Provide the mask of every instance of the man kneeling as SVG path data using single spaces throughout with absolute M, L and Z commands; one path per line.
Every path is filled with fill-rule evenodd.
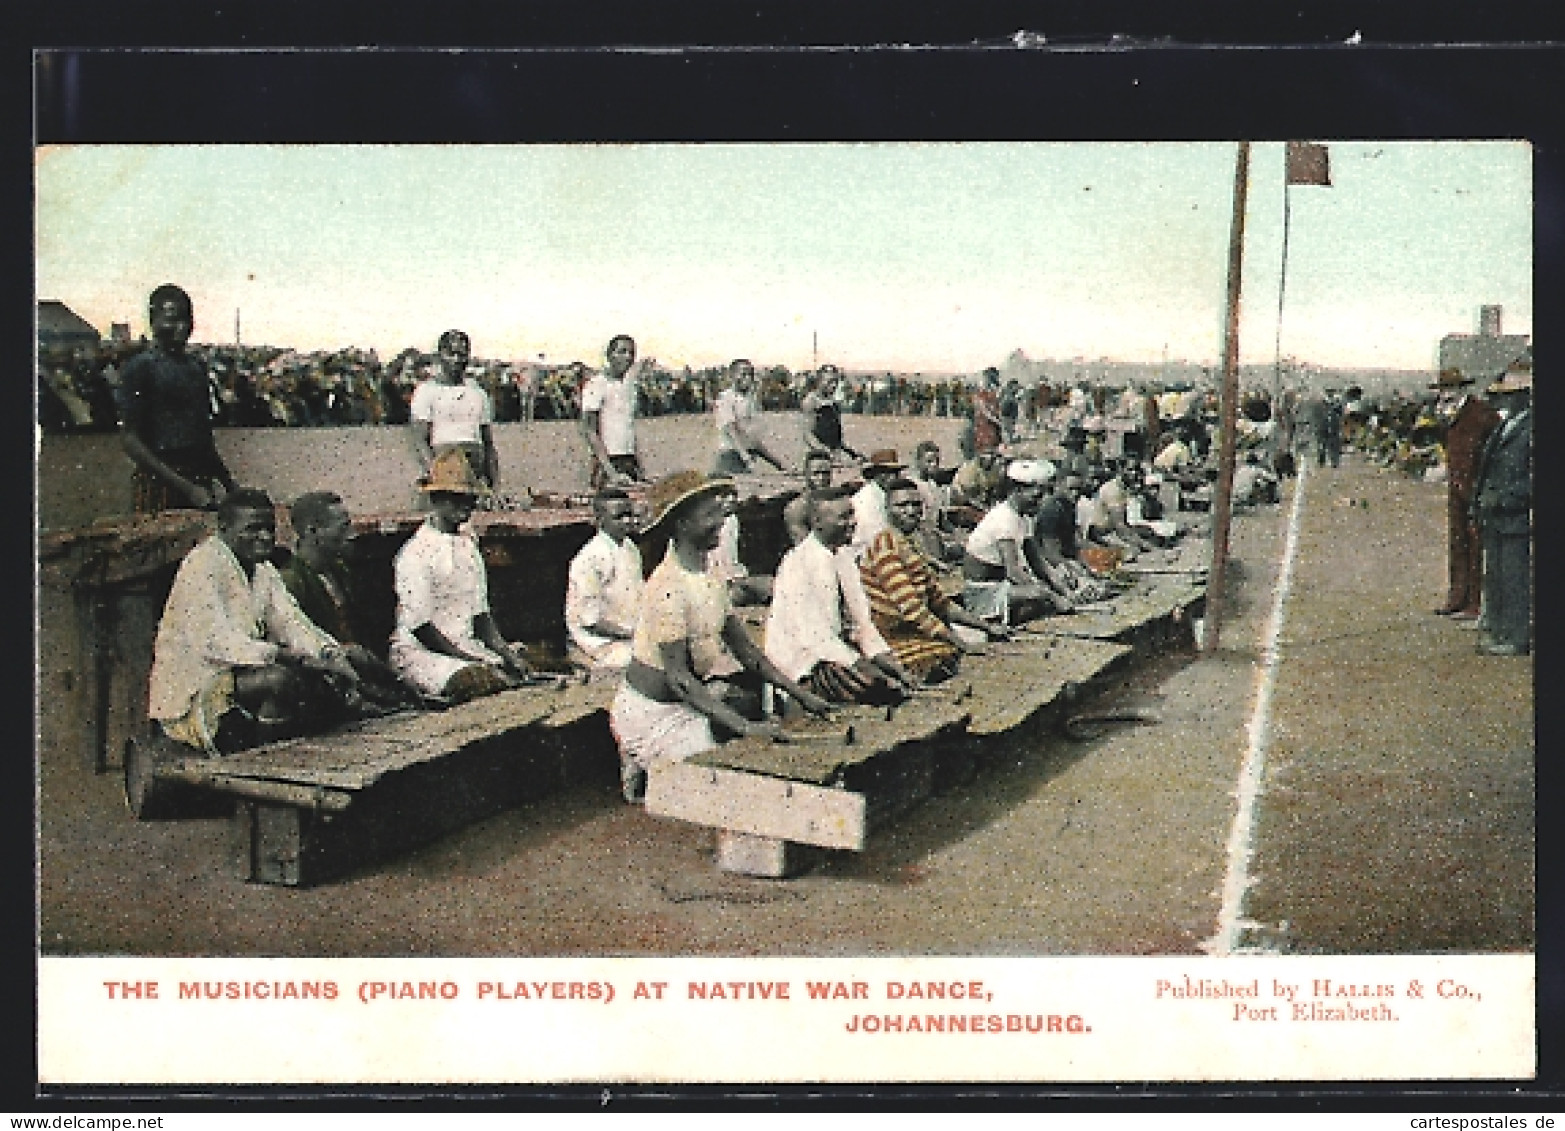
M 270 498 L 259 490 L 239 489 L 227 494 L 218 506 L 218 532 L 195 547 L 182 563 L 169 596 L 156 637 L 149 689 L 149 714 L 169 737 L 212 755 L 229 753 L 250 745 L 327 726 L 343 719 L 358 702 L 358 678 L 337 641 L 307 618 L 268 559 L 275 547 L 275 508 Z
M 464 527 L 475 508 L 480 486 L 463 452 L 450 450 L 437 457 L 422 489 L 428 493 L 433 514 L 399 551 L 393 564 L 397 597 L 397 623 L 390 649 L 390 661 L 398 674 L 426 695 L 460 702 L 515 686 L 528 675 L 527 665 L 501 635 L 489 608 L 486 571 L 477 542 Z
M 835 486 L 816 493 L 811 500 L 809 536 L 785 555 L 775 577 L 772 609 L 766 631 L 766 653 L 783 673 L 828 701 L 893 705 L 911 693 L 919 681 L 900 663 L 875 626 L 856 562 L 848 550 L 854 530 L 853 489 Z

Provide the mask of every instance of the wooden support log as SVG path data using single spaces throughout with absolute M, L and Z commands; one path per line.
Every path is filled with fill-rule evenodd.
M 316 786 L 305 786 L 218 773 L 203 768 L 174 765 L 163 768 L 158 775 L 160 779 L 213 789 L 249 799 L 265 801 L 304 809 L 337 812 L 347 809 L 353 800 L 353 793 Z

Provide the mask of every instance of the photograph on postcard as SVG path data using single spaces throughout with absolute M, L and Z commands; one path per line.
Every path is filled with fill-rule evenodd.
M 1475 1078 L 1532 1073 L 1535 916 L 1532 557 L 1533 149 L 1523 141 L 1322 140 L 1241 142 L 385 145 L 43 145 L 35 152 L 40 1049 L 60 1080 L 446 1080 Z M 215 1017 L 262 1035 L 311 1019 L 306 1047 L 236 1065 Z M 123 1038 L 156 1015 L 180 1050 Z

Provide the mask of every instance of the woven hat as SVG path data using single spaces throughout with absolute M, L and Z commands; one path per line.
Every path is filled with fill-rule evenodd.
M 717 494 L 734 490 L 733 481 L 728 478 L 711 476 L 696 470 L 684 470 L 669 475 L 654 483 L 649 494 L 649 502 L 653 517 L 643 532 L 649 534 L 658 528 L 685 503 L 703 494 Z
M 483 488 L 475 475 L 464 453 L 457 450 L 443 452 L 435 460 L 426 479 L 420 486 L 421 490 L 428 493 L 439 492 L 467 495 L 476 497 L 483 492 Z
M 900 460 L 898 452 L 894 449 L 878 449 L 871 453 L 862 470 L 866 472 L 873 472 L 877 471 L 892 472 L 905 470 L 907 465 Z
M 1505 373 L 1499 380 L 1488 386 L 1487 392 L 1491 394 L 1532 391 L 1532 369 L 1530 363 L 1525 361 L 1517 361 L 1509 365 Z

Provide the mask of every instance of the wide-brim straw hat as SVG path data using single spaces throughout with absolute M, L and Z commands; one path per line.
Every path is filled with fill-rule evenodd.
M 481 495 L 483 489 L 464 453 L 460 451 L 447 451 L 438 456 L 433 463 L 427 477 L 420 485 L 420 489 L 428 494 L 437 492 L 475 496 Z
M 695 469 L 672 473 L 654 483 L 649 493 L 649 501 L 652 517 L 643 533 L 650 534 L 662 527 L 668 519 L 687 503 L 706 494 L 721 494 L 736 489 L 731 478 L 709 475 Z
M 1531 369 L 1515 369 L 1505 373 L 1499 380 L 1488 386 L 1487 391 L 1490 394 L 1531 391 L 1533 385 Z

